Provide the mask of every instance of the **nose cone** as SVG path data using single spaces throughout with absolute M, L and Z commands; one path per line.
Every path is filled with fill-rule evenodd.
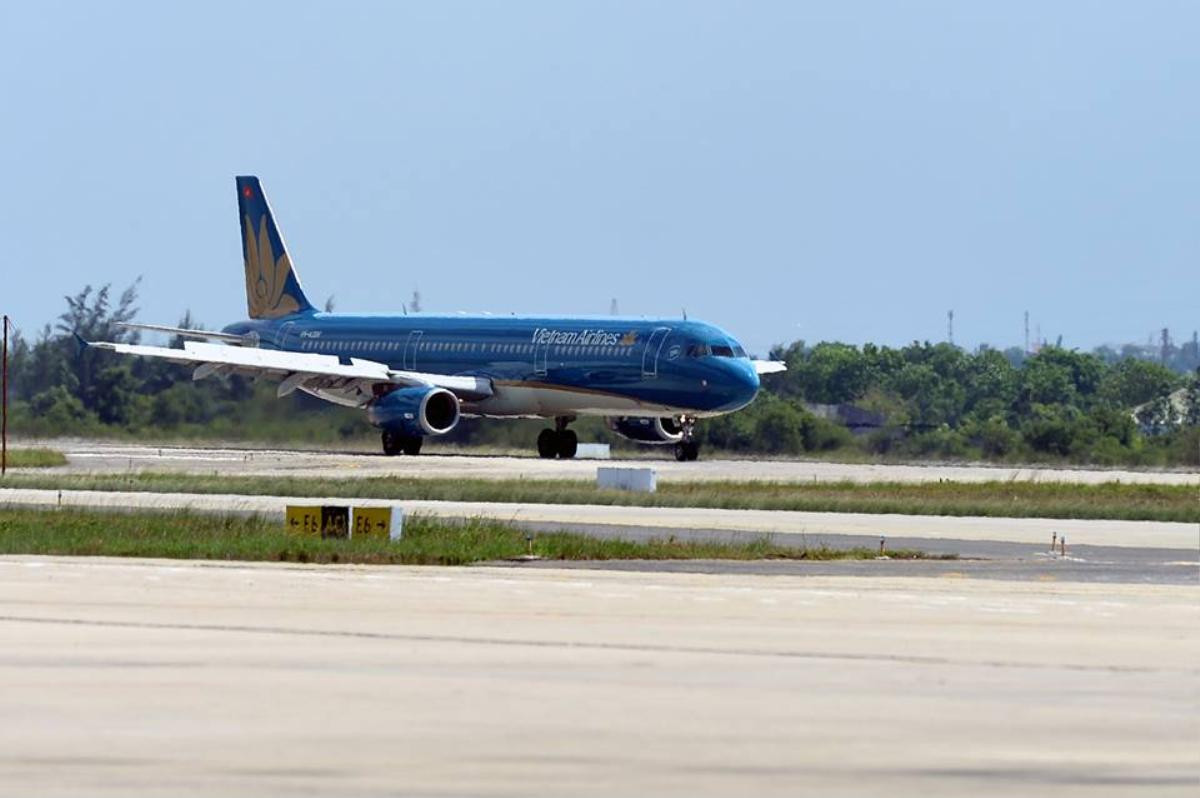
M 724 363 L 726 373 L 725 386 L 725 402 L 720 410 L 728 412 L 742 408 L 751 403 L 755 397 L 760 387 L 760 381 L 757 372 L 752 363 L 743 359 L 732 359 Z

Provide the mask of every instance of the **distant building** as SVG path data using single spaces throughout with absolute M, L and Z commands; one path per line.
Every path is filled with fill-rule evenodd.
M 1187 424 L 1189 420 L 1189 415 L 1194 415 L 1197 409 L 1191 406 L 1197 401 L 1195 397 L 1188 395 L 1194 390 L 1186 387 L 1133 408 L 1131 415 L 1143 435 L 1157 435 Z

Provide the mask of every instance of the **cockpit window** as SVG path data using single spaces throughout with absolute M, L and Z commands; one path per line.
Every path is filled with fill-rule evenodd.
M 694 343 L 688 346 L 686 352 L 689 357 L 696 358 L 711 356 L 730 358 L 744 358 L 748 356 L 740 345 L 726 341 L 712 344 Z

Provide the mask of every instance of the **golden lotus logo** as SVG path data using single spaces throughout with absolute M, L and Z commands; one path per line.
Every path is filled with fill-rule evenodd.
M 285 292 L 287 279 L 292 269 L 288 256 L 285 252 L 276 260 L 267 230 L 267 223 L 265 214 L 260 220 L 257 239 L 249 215 L 245 219 L 245 268 L 249 314 L 251 318 L 275 318 L 299 311 L 299 306 L 295 298 Z
M 625 346 L 631 346 L 635 344 L 637 340 L 637 330 L 629 330 L 620 340 L 618 345 Z

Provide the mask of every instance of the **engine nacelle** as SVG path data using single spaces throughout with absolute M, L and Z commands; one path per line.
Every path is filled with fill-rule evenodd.
M 681 441 L 683 437 L 683 428 L 675 419 L 668 417 L 657 417 L 653 418 L 639 417 L 616 417 L 608 419 L 608 426 L 615 432 L 623 437 L 640 443 L 657 444 L 672 444 Z
M 371 402 L 367 408 L 368 421 L 376 426 L 411 436 L 441 435 L 449 432 L 456 426 L 460 417 L 459 402 L 456 396 L 445 388 L 416 386 L 395 390 Z

